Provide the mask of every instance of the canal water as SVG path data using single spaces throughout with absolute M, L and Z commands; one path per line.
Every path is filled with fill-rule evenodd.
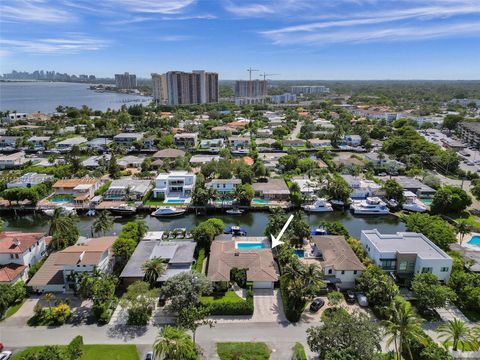
M 269 212 L 249 212 L 238 216 L 230 216 L 223 214 L 216 214 L 202 215 L 188 214 L 181 217 L 166 219 L 161 219 L 153 217 L 147 214 L 139 214 L 135 216 L 123 217 L 115 217 L 115 223 L 113 228 L 108 234 L 118 234 L 121 230 L 122 226 L 133 219 L 143 219 L 147 224 L 150 231 L 169 230 L 176 228 L 185 228 L 190 231 L 199 223 L 213 217 L 219 218 L 223 220 L 226 226 L 237 225 L 246 230 L 248 235 L 255 236 L 262 236 L 268 220 Z M 377 229 L 382 233 L 394 233 L 398 231 L 406 231 L 405 224 L 396 217 L 391 215 L 385 216 L 354 216 L 348 211 L 336 211 L 329 213 L 304 215 L 309 224 L 313 228 L 319 226 L 321 221 L 340 221 L 348 230 L 353 237 L 360 238 L 361 230 Z M 5 222 L 4 230 L 29 231 L 48 231 L 49 225 L 48 223 L 49 217 L 39 213 L 16 216 L 10 215 L 1 217 Z M 95 218 L 93 217 L 81 216 L 79 226 L 80 232 L 82 236 L 90 236 L 91 232 L 91 226 Z

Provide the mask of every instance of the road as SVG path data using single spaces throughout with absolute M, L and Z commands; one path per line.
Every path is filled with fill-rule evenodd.
M 298 139 L 298 136 L 300 132 L 300 130 L 303 124 L 303 121 L 299 120 L 296 124 L 296 126 L 292 132 L 289 137 L 290 140 Z

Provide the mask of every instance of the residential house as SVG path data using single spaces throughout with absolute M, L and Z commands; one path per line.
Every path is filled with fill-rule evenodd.
M 391 179 L 393 179 L 401 186 L 402 186 L 405 191 L 411 191 L 419 197 L 431 197 L 435 194 L 436 190 L 422 183 L 422 182 L 415 178 L 404 176 L 396 176 Z M 389 179 L 384 179 L 387 180 Z
M 324 235 L 320 236 L 313 236 L 311 240 L 313 244 L 311 252 L 301 260 L 307 264 L 315 264 L 320 268 L 323 274 L 323 279 L 326 283 L 330 283 L 343 290 L 348 289 L 353 289 L 355 285 L 355 281 L 364 271 L 365 267 L 355 254 L 350 246 L 347 242 L 344 236 L 339 236 Z
M 282 143 L 284 147 L 290 147 L 294 148 L 305 147 L 306 145 L 306 141 L 302 139 L 285 139 L 287 140 L 283 140 Z
M 331 142 L 331 140 L 327 139 L 310 139 L 308 141 L 313 148 L 318 149 L 328 149 L 332 147 Z
M 229 137 L 228 138 L 228 142 L 230 145 L 232 147 L 236 149 L 241 148 L 245 148 L 249 147 L 251 142 L 251 138 L 250 137 L 240 136 L 231 136 Z
M 143 139 L 143 148 L 146 149 L 150 149 L 150 150 L 155 148 L 155 143 L 156 137 L 154 136 L 148 136 Z
M 16 142 L 21 138 L 18 136 L 0 136 L 0 149 L 5 148 L 16 148 Z
M 19 152 L 18 152 L 6 155 L 0 154 L 0 170 L 3 169 L 8 169 L 17 168 L 22 166 L 26 163 L 28 162 L 28 161 L 25 156 L 25 152 L 21 151 Z
M 92 170 L 98 168 L 101 164 L 102 162 L 106 164 L 111 158 L 111 154 L 105 154 L 101 155 L 91 156 L 86 159 L 82 161 L 82 166 L 83 166 L 88 169 Z
M 28 269 L 40 261 L 45 257 L 47 251 L 47 247 L 51 240 L 51 237 L 47 236 L 43 233 L 32 233 L 12 231 L 4 231 L 0 233 L 0 284 L 11 283 L 15 283 L 21 280 L 27 280 L 28 276 Z
M 162 173 L 158 175 L 155 181 L 155 187 L 153 190 L 153 194 L 154 198 L 163 198 L 167 201 L 169 198 L 182 199 L 186 202 L 188 202 L 193 192 L 195 185 L 196 175 L 187 171 L 172 171 L 168 173 Z
M 218 155 L 213 155 L 199 154 L 195 154 L 197 155 L 193 155 L 190 159 L 190 163 L 192 166 L 196 166 L 200 165 L 214 161 L 218 161 L 222 158 Z
M 361 136 L 359 135 L 345 135 L 344 137 L 344 141 L 347 145 L 356 147 L 361 145 Z
M 383 187 L 379 184 L 378 184 L 372 180 L 362 179 L 362 178 L 350 175 L 342 175 L 343 179 L 347 182 L 349 186 L 352 190 L 350 197 L 353 199 L 364 199 L 368 197 L 376 196 Z
M 88 140 L 87 147 L 88 147 L 94 150 L 102 152 L 108 149 L 109 145 L 113 142 L 111 139 L 105 138 L 95 138 L 89 141 Z
M 252 184 L 255 192 L 255 196 L 264 199 L 269 200 L 288 201 L 290 198 L 290 192 L 288 187 L 284 180 L 285 179 L 278 179 L 268 178 L 266 182 L 257 182 Z
M 185 151 L 177 149 L 169 148 L 167 149 L 163 149 L 156 152 L 153 156 L 154 159 L 160 159 L 162 160 L 169 159 L 173 160 L 177 158 L 185 157 Z
M 35 148 L 42 147 L 43 147 L 50 141 L 51 137 L 49 136 L 31 136 L 27 141 L 29 145 Z
M 364 167 L 365 165 L 364 161 L 354 156 L 349 155 L 347 156 L 343 156 L 340 152 L 337 156 L 332 159 L 333 163 L 337 166 L 341 166 L 345 168 L 347 168 Z
M 307 177 L 299 176 L 295 177 L 291 178 L 292 183 L 296 184 L 299 188 L 302 195 L 307 196 L 313 196 L 319 189 L 320 191 L 320 183 Z
M 53 186 L 56 196 L 61 195 L 65 195 L 72 198 L 74 203 L 83 205 L 88 204 L 90 200 L 94 195 L 95 191 L 101 186 L 103 182 L 97 179 L 93 178 L 82 178 L 78 179 L 62 179 L 57 181 Z
M 113 141 L 118 144 L 125 145 L 123 146 L 129 147 L 133 146 L 134 143 L 137 142 L 141 141 L 143 139 L 144 135 L 143 133 L 137 133 L 131 132 L 133 133 L 122 133 L 118 134 L 113 137 Z
M 144 160 L 144 158 L 139 157 L 131 155 L 128 155 L 118 159 L 116 162 L 119 167 L 123 169 L 130 168 L 140 168 Z
M 42 174 L 33 172 L 27 173 L 14 180 L 7 183 L 7 188 L 30 188 L 46 181 L 49 181 L 54 179 L 53 175 Z
M 267 237 L 233 237 L 230 235 L 220 235 L 211 243 L 208 269 L 207 274 L 207 278 L 214 282 L 231 282 L 230 273 L 233 268 L 242 269 L 246 269 L 248 283 L 252 281 L 254 289 L 273 289 L 280 276 L 277 263 L 275 262 L 270 244 Z M 263 244 L 263 248 L 252 248 L 247 245 L 252 244 Z
M 68 138 L 62 141 L 60 141 L 56 143 L 56 147 L 59 151 L 64 152 L 70 151 L 74 146 L 79 146 L 85 143 L 87 143 L 87 139 L 79 136 L 77 137 Z
M 415 274 L 422 273 L 433 273 L 443 282 L 447 281 L 450 275 L 453 263 L 452 258 L 421 233 L 407 232 L 398 232 L 394 234 L 382 234 L 376 229 L 371 230 L 363 230 L 361 236 L 360 240 L 369 257 L 382 269 L 393 274 L 400 280 L 407 281 L 411 280 Z
M 6 114 L 2 119 L 2 122 L 7 124 L 15 122 L 21 120 L 27 120 L 28 115 L 25 113 L 21 113 L 14 112 Z
M 44 293 L 48 292 L 63 293 L 73 293 L 76 287 L 79 275 L 96 271 L 103 273 L 110 273 L 113 267 L 113 260 L 112 245 L 116 238 L 115 236 L 109 236 L 89 239 L 51 254 L 42 266 L 32 278 L 27 285 L 33 292 Z
M 221 149 L 225 147 L 224 140 L 220 138 L 216 139 L 205 139 L 200 141 L 199 150 L 213 152 L 218 153 Z
M 263 162 L 265 167 L 270 170 L 272 171 L 278 170 L 279 166 L 279 159 L 284 156 L 288 154 L 284 152 L 280 152 L 278 153 L 259 153 L 258 156 Z
M 273 131 L 269 128 L 262 128 L 257 130 L 256 136 L 260 138 L 268 138 L 272 136 L 273 135 Z
M 174 142 L 177 147 L 186 148 L 196 147 L 198 142 L 198 133 L 180 133 L 174 135 Z
M 276 140 L 271 138 L 265 138 L 261 139 L 257 138 L 256 140 L 256 144 L 257 148 L 259 151 L 264 150 L 271 150 L 276 142 Z
M 112 181 L 108 189 L 103 195 L 105 200 L 124 200 L 127 193 L 127 189 L 129 189 L 130 196 L 129 199 L 140 200 L 146 195 L 151 186 L 151 180 L 123 179 L 117 179 Z
M 406 167 L 402 162 L 395 160 L 389 158 L 388 155 L 384 154 L 381 157 L 378 152 L 371 152 L 364 155 L 365 160 L 372 164 L 376 169 L 384 169 L 390 173 L 397 173 Z
M 237 186 L 241 184 L 241 180 L 239 179 L 214 179 L 204 185 L 207 188 L 211 188 L 221 193 L 231 193 L 235 192 Z
M 143 281 L 145 274 L 142 267 L 145 262 L 154 258 L 161 258 L 166 264 L 166 271 L 159 276 L 156 280 L 157 283 L 162 283 L 174 276 L 181 273 L 191 271 L 194 261 L 194 253 L 197 242 L 184 240 L 180 241 L 143 240 L 139 242 L 128 262 L 120 275 L 120 279 L 124 287 L 127 287 L 135 281 Z

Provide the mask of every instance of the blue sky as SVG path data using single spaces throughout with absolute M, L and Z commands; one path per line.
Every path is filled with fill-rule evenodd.
M 41 69 L 72 73 L 85 73 L 111 77 L 114 73 L 128 71 L 147 78 L 151 72 L 200 69 L 219 72 L 221 79 L 240 79 L 248 77 L 247 68 L 251 66 L 264 72 L 280 74 L 271 79 L 480 79 L 480 0 L 95 0 L 2 0 L 0 4 L 0 73 L 8 72 L 13 69 L 29 71 Z

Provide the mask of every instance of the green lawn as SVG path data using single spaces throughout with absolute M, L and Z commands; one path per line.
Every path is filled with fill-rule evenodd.
M 204 248 L 200 248 L 198 252 L 198 256 L 196 260 L 195 269 L 197 272 L 202 273 L 203 264 L 205 260 L 205 250 Z
M 21 302 L 14 305 L 8 308 L 2 320 L 4 320 L 13 315 L 17 312 L 24 303 L 27 300 L 25 299 L 24 298 Z
M 246 300 L 237 295 L 234 291 L 230 290 L 225 293 L 219 294 L 214 294 L 211 296 L 202 296 L 200 299 L 201 304 L 209 309 L 211 315 L 252 315 L 254 310 L 253 296 L 253 292 L 249 292 L 249 294 Z
M 226 343 L 217 343 L 217 352 L 221 360 L 268 360 L 270 357 L 270 350 L 265 343 L 261 342 L 228 342 Z
M 84 353 L 80 360 L 139 360 L 139 358 L 136 347 L 135 345 L 84 345 L 83 347 Z M 40 351 L 44 346 L 37 346 L 35 347 L 31 347 L 13 356 L 11 360 L 20 360 L 24 356 L 30 353 Z M 65 346 L 60 346 L 60 348 L 65 348 Z

